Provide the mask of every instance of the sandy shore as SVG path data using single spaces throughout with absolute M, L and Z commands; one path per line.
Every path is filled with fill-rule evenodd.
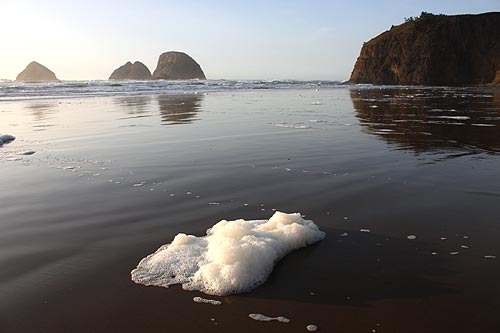
M 306 332 L 306 325 L 315 324 L 323 332 L 495 332 L 500 326 L 497 280 L 500 274 L 499 216 L 500 183 L 496 181 L 500 167 L 500 95 L 496 92 L 433 89 L 339 89 L 259 90 L 197 94 L 102 97 L 1 102 L 0 107 L 0 132 L 16 135 L 16 140 L 0 148 L 0 266 L 0 332 L 155 332 L 159 331 L 206 332 Z M 207 295 L 182 290 L 179 286 L 166 289 L 133 284 L 129 274 L 141 259 L 181 232 L 200 236 L 220 219 L 268 219 L 274 210 L 303 213 L 328 234 L 322 242 L 292 253 L 277 264 L 268 281 L 250 293 L 223 297 L 207 297 L 223 302 L 218 306 L 194 302 L 192 297 Z M 252 313 L 290 318 L 290 322 L 259 322 L 247 317 Z

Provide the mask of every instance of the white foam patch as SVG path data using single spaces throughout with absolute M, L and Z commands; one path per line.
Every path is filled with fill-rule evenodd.
M 306 327 L 307 331 L 314 332 L 318 330 L 318 326 L 316 325 L 310 324 L 312 325 L 307 325 Z
M 269 322 L 270 321 L 276 321 L 285 323 L 289 323 L 290 321 L 291 320 L 287 318 L 282 316 L 274 317 L 269 317 L 262 314 L 249 314 L 249 317 L 252 319 L 259 321 Z
M 325 237 L 325 233 L 320 230 L 313 221 L 303 219 L 300 213 L 289 214 L 276 212 L 269 220 L 245 220 L 241 219 L 233 221 L 222 220 L 206 231 L 207 235 L 203 237 L 198 237 L 181 233 L 176 235 L 172 243 L 162 246 L 154 253 L 141 260 L 136 269 L 131 272 L 131 277 L 133 281 L 140 284 L 167 287 L 174 284 L 181 284 L 184 290 L 198 290 L 210 295 L 226 295 L 236 293 L 248 292 L 263 283 L 271 273 L 275 263 L 291 251 L 317 242 Z
M 209 299 L 204 298 L 200 297 L 195 297 L 194 296 L 193 301 L 197 303 L 201 303 L 215 305 L 221 305 L 222 303 L 221 301 Z
M 273 126 L 286 128 L 303 129 L 308 129 L 312 127 L 306 125 L 302 125 L 282 123 L 277 123 Z
M 377 131 L 382 132 L 395 132 L 395 130 L 389 129 L 380 129 Z
M 497 125 L 491 124 L 487 124 L 477 123 L 473 123 L 475 124 L 471 124 L 471 126 L 484 127 L 494 127 Z
M 447 119 L 460 120 L 467 120 L 471 118 L 468 116 L 451 116 L 445 115 L 447 116 L 438 116 L 428 117 L 431 118 Z

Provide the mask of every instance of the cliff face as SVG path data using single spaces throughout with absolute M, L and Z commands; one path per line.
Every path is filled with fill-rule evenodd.
M 205 80 L 206 78 L 199 64 L 187 54 L 180 52 L 167 52 L 160 55 L 157 67 L 152 75 L 154 79 L 178 80 L 197 79 L 201 79 Z
M 419 18 L 394 27 L 365 43 L 357 60 L 350 78 L 350 83 L 363 83 L 395 85 L 463 85 L 500 84 L 500 12 L 475 15 L 462 15 L 452 16 L 424 14 Z
M 16 81 L 56 81 L 58 80 L 55 74 L 50 70 L 46 67 L 34 61 L 33 61 L 16 77 Z
M 109 78 L 109 80 L 148 80 L 152 79 L 151 73 L 147 67 L 142 63 L 138 61 L 132 63 L 128 62 L 114 71 Z

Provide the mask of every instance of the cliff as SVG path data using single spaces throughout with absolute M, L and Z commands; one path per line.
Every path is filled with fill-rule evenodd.
M 199 79 L 206 80 L 206 78 L 199 64 L 187 54 L 180 52 L 167 52 L 160 55 L 157 66 L 153 74 L 154 79 L 176 80 Z
M 34 61 L 33 61 L 16 77 L 16 81 L 56 81 L 58 80 L 55 74 L 50 70 L 46 67 Z
M 500 85 L 500 12 L 495 12 L 476 15 L 463 15 L 449 16 L 424 13 L 418 18 L 409 20 L 399 26 L 395 26 L 364 44 L 351 74 L 350 83 L 364 83 L 394 85 L 450 85 L 454 86 L 469 85 Z
M 151 73 L 147 67 L 142 63 L 138 61 L 132 63 L 128 62 L 114 71 L 109 78 L 109 80 L 148 80 L 152 79 Z

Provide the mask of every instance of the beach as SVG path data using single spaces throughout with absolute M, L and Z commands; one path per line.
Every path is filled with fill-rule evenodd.
M 143 331 L 208 332 L 306 332 L 306 325 L 316 324 L 321 332 L 495 332 L 500 325 L 497 314 L 500 303 L 499 275 L 500 193 L 500 91 L 478 88 L 362 86 L 330 84 L 257 83 L 245 87 L 234 83 L 185 89 L 181 85 L 172 90 L 135 84 L 133 93 L 118 85 L 101 88 L 90 85 L 62 87 L 51 95 L 28 85 L 17 95 L 9 91 L 0 102 L 0 132 L 14 135 L 17 139 L 0 147 L 0 325 L 1 332 L 139 332 Z M 268 219 L 277 211 L 302 214 L 326 233 L 326 238 L 311 246 L 294 251 L 277 263 L 267 282 L 248 293 L 219 297 L 174 287 L 148 287 L 131 282 L 130 273 L 142 259 L 181 233 L 201 236 L 219 220 Z M 252 313 L 290 318 L 290 322 L 259 322 L 247 317 Z M 221 300 L 220 306 L 193 302 L 193 296 Z M 79 88 L 88 89 L 84 94 L 74 94 Z

